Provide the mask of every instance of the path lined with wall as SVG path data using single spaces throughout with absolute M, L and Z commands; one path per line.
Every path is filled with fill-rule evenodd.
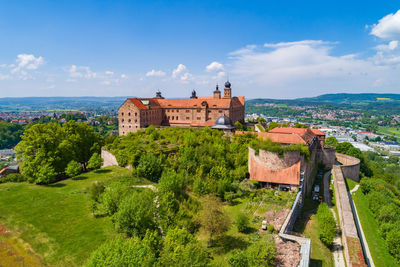
M 334 179 L 334 183 L 336 203 L 338 209 L 340 226 L 342 231 L 342 239 L 345 257 L 347 266 L 366 266 L 360 239 L 358 233 L 353 214 L 353 212 L 348 194 L 347 189 L 342 170 L 340 165 L 335 165 L 332 170 L 332 174 Z
M 311 244 L 311 239 L 300 236 L 296 233 L 292 232 L 293 227 L 296 220 L 301 211 L 303 204 L 302 189 L 298 193 L 290 211 L 286 218 L 286 219 L 280 230 L 279 235 L 282 239 L 291 241 L 296 242 L 301 246 L 300 251 L 301 255 L 301 259 L 298 267 L 309 267 L 310 258 Z

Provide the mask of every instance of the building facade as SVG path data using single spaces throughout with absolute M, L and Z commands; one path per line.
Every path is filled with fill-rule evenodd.
M 167 99 L 163 98 L 160 92 L 156 92 L 156 97 L 152 98 L 128 98 L 121 106 L 118 111 L 119 129 L 119 135 L 125 135 L 131 132 L 135 132 L 139 129 L 145 128 L 150 125 L 159 126 L 198 127 L 199 128 L 209 126 L 213 126 L 218 118 L 223 114 L 230 119 L 233 124 L 237 121 L 244 121 L 245 109 L 245 100 L 244 96 L 232 97 L 231 85 L 228 80 L 225 84 L 223 97 L 218 87 L 218 84 L 211 97 L 198 97 L 193 90 L 191 97 L 186 99 Z

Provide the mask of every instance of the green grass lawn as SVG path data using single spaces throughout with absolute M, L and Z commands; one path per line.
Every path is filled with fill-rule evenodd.
M 352 196 L 355 203 L 364 233 L 366 237 L 369 248 L 374 262 L 375 266 L 397 266 L 392 256 L 389 254 L 386 243 L 380 235 L 378 230 L 379 228 L 368 206 L 368 201 L 366 197 L 359 188 Z
M 44 264 L 55 266 L 73 266 L 82 265 L 90 254 L 94 250 L 107 239 L 116 235 L 109 217 L 93 217 L 90 207 L 90 200 L 87 192 L 90 185 L 96 180 L 105 182 L 119 177 L 130 176 L 130 170 L 114 166 L 105 168 L 98 171 L 86 173 L 68 180 L 64 180 L 48 186 L 43 186 L 25 183 L 8 183 L 0 184 L 0 222 L 9 229 L 14 235 L 30 245 L 44 260 Z
M 345 181 L 346 179 L 346 183 L 348 191 L 352 190 L 358 183 L 350 179 L 347 179 L 346 177 Z
M 381 133 L 389 135 L 395 135 L 396 137 L 400 137 L 400 127 L 389 127 L 379 126 L 378 128 L 378 132 Z

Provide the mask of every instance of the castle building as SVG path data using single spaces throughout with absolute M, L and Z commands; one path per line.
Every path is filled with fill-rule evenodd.
M 327 170 L 333 167 L 335 159 L 335 149 L 325 145 L 325 133 L 317 129 L 301 128 L 282 128 L 278 127 L 273 129 L 268 132 L 260 132 L 256 133 L 260 139 L 268 139 L 274 142 L 284 145 L 292 145 L 301 144 L 306 145 L 310 153 L 310 159 L 306 160 L 299 151 L 289 151 L 280 156 L 276 152 L 266 151 L 260 149 L 257 154 L 255 150 L 249 147 L 249 154 L 248 163 L 250 179 L 259 181 L 263 185 L 267 187 L 276 187 L 294 190 L 299 187 L 303 188 L 304 192 L 309 193 L 311 192 L 315 177 L 317 173 L 318 164 L 323 164 Z M 239 134 L 244 132 L 235 132 Z
M 135 132 L 139 129 L 145 128 L 151 125 L 162 126 L 194 127 L 199 128 L 208 126 L 210 127 L 216 125 L 217 119 L 223 115 L 227 117 L 232 126 L 237 121 L 244 121 L 245 109 L 245 100 L 244 96 L 232 97 L 231 84 L 228 80 L 225 84 L 223 97 L 217 85 L 211 97 L 198 97 L 193 89 L 191 98 L 181 99 L 166 99 L 162 97 L 161 92 L 157 92 L 155 98 L 128 98 L 121 106 L 118 111 L 119 129 L 119 135 L 125 135 L 131 132 Z

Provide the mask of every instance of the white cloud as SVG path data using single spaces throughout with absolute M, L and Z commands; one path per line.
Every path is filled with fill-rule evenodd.
M 382 44 L 375 47 L 377 50 L 384 51 L 392 51 L 396 49 L 397 47 L 398 49 L 398 41 L 396 40 L 392 41 L 391 41 L 387 44 Z
M 114 72 L 110 71 L 105 71 L 106 76 L 107 75 L 111 75 L 110 76 L 114 75 Z
M 271 44 L 261 47 L 245 47 L 245 54 L 241 49 L 232 53 L 231 72 L 233 80 L 246 81 L 247 95 L 253 97 L 264 96 L 292 98 L 307 95 L 317 95 L 332 92 L 342 92 L 350 89 L 356 91 L 363 91 L 374 88 L 378 80 L 382 88 L 390 88 L 400 81 L 396 74 L 397 70 L 393 64 L 400 64 L 400 58 L 392 57 L 391 67 L 382 60 L 378 61 L 376 56 L 369 58 L 360 58 L 354 54 L 350 54 L 338 56 L 332 55 L 331 51 L 334 43 L 321 41 L 305 40 L 296 42 Z M 387 45 L 394 49 L 397 43 Z M 388 61 L 389 57 L 382 55 Z
M 97 77 L 97 73 L 92 71 L 91 70 L 89 67 L 85 66 L 81 66 L 71 65 L 71 66 L 68 71 L 69 72 L 69 76 L 73 78 L 81 78 L 92 79 Z
M 181 64 L 179 64 L 176 69 L 174 69 L 172 73 L 172 77 L 173 79 L 177 79 L 183 82 L 187 82 L 192 79 L 193 75 L 189 73 L 185 65 Z
M 153 70 L 150 71 L 146 73 L 146 76 L 149 77 L 161 77 L 166 75 L 166 73 L 160 70 L 157 71 L 153 69 Z
M 314 46 L 326 45 L 335 44 L 335 43 L 323 41 L 321 40 L 304 40 L 300 41 L 287 42 L 271 43 L 266 43 L 265 42 L 264 47 L 271 48 L 275 48 L 288 47 L 297 45 Z M 253 45 L 253 49 L 255 48 Z
M 206 71 L 208 72 L 212 72 L 223 71 L 224 69 L 224 68 L 223 64 L 220 63 L 216 61 L 215 61 L 211 63 L 207 66 L 206 67 Z
M 44 60 L 43 57 L 39 56 L 40 57 L 36 57 L 32 54 L 21 54 L 17 55 L 17 61 L 16 59 L 17 65 L 11 72 L 14 73 L 20 71 L 24 69 L 29 70 L 37 70 L 40 65 L 44 64 Z
M 374 24 L 372 27 L 370 34 L 371 34 L 383 39 L 395 40 L 399 40 L 400 38 L 400 10 L 399 10 L 394 14 L 392 13 L 387 15 L 381 19 L 379 20 L 378 24 Z
M 126 79 L 127 77 L 127 75 L 125 74 L 121 74 L 120 78 L 121 76 L 121 79 Z

